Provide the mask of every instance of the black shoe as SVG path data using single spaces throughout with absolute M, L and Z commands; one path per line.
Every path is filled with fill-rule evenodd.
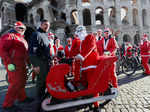
M 94 107 L 93 112 L 101 112 L 99 108 L 98 107 Z
M 22 109 L 17 106 L 14 105 L 10 107 L 4 107 L 2 112 L 22 112 Z
M 22 103 L 31 103 L 35 100 L 32 98 L 28 97 L 24 100 L 19 102 Z

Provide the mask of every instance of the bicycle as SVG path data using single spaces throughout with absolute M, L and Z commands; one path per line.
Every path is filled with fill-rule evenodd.
M 139 58 L 139 54 L 137 57 L 135 54 L 136 50 L 135 52 L 135 49 L 132 49 L 132 55 L 130 56 L 123 56 L 122 59 L 122 66 L 121 64 L 122 68 L 122 72 L 128 76 L 129 76 L 133 74 L 138 70 L 142 70 L 141 69 L 144 71 L 143 67 Z

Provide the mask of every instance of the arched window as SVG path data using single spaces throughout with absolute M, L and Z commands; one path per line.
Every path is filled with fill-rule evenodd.
M 134 37 L 134 44 L 138 46 L 140 42 L 140 35 L 138 34 L 137 33 Z
M 72 10 L 71 15 L 71 23 L 74 24 L 79 24 L 78 14 L 77 10 Z
M 127 12 L 128 14 L 128 8 L 126 7 L 122 7 L 121 10 L 121 18 L 122 24 L 129 24 L 128 19 Z
M 143 26 L 147 26 L 148 22 L 147 24 L 147 14 L 146 9 L 143 9 L 142 12 L 142 20 Z
M 16 18 L 18 21 L 22 21 L 22 22 L 27 20 L 26 16 L 27 18 L 27 8 L 24 4 L 20 3 L 17 3 L 15 7 L 16 17 Z
M 38 16 L 40 17 L 40 21 L 44 19 L 44 12 L 42 8 L 39 8 L 37 11 Z
M 110 7 L 108 10 L 109 20 L 110 25 L 115 24 L 116 24 L 116 11 L 114 7 Z
M 126 33 L 123 37 L 123 42 L 131 42 L 131 37 L 127 34 Z
M 104 12 L 103 8 L 99 7 L 100 8 L 96 8 L 95 12 L 96 10 L 96 25 L 103 25 L 104 23 Z
M 91 25 L 91 14 L 89 9 L 84 9 L 83 12 L 83 25 L 86 26 Z

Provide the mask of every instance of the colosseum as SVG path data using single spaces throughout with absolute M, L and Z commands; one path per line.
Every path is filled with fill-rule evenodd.
M 72 35 L 76 26 L 79 24 L 86 26 L 87 29 L 89 33 L 94 32 L 98 29 L 104 29 L 105 27 L 109 27 L 116 31 L 120 30 L 120 32 L 117 38 L 116 38 L 119 44 L 120 44 L 125 41 L 129 41 L 133 44 L 138 44 L 143 33 L 147 33 L 149 36 L 150 28 L 150 21 L 147 20 L 150 16 L 150 0 L 29 0 L 26 3 L 27 0 L 0 0 L 0 28 L 1 34 L 3 33 L 11 27 L 14 22 L 14 21 L 18 20 L 22 21 L 27 25 L 30 30 L 35 28 L 39 26 L 40 21 L 44 18 L 48 19 L 51 23 L 51 30 L 56 33 L 56 36 L 60 38 L 63 41 L 68 37 Z

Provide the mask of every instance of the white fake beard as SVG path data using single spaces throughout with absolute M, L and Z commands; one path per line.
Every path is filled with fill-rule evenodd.
M 19 32 L 19 31 L 17 32 L 23 36 L 25 32 L 26 31 L 22 32 Z
M 87 33 L 85 32 L 80 32 L 79 31 L 78 36 L 80 39 L 80 40 L 84 40 L 87 35 Z

